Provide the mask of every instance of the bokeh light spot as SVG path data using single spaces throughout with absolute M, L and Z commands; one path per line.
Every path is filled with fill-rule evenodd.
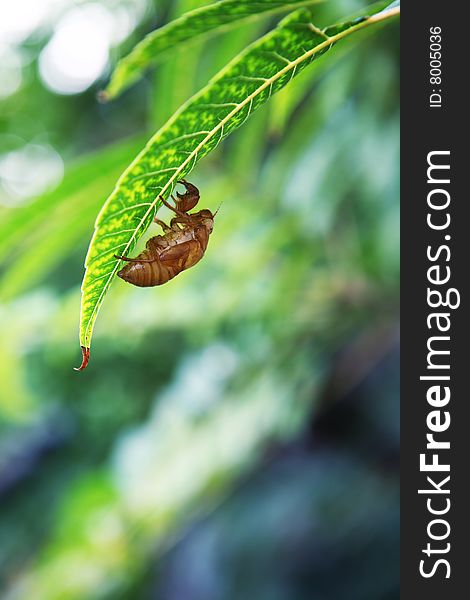
M 9 152 L 0 157 L 0 204 L 11 206 L 22 204 L 28 199 L 38 195 L 58 184 L 62 178 L 64 169 L 63 162 L 59 154 L 49 145 L 27 144 L 23 148 Z
M 89 88 L 102 74 L 108 62 L 108 55 L 113 35 L 114 21 L 111 12 L 101 5 L 92 2 L 81 7 L 70 10 L 58 23 L 51 39 L 42 52 L 39 58 L 39 69 L 41 77 L 45 85 L 54 92 L 61 94 L 74 94 L 82 92 Z

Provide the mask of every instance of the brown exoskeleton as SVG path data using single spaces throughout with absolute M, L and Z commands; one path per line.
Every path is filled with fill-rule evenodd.
M 188 211 L 195 207 L 200 197 L 199 190 L 192 184 L 184 180 L 180 180 L 187 190 L 184 194 L 177 193 L 178 198 L 171 196 L 176 206 L 169 205 L 160 195 L 161 202 L 176 213 L 169 226 L 155 217 L 155 222 L 162 227 L 164 235 L 158 235 L 149 239 L 146 245 L 146 249 L 133 259 L 116 255 L 116 258 L 130 263 L 116 273 L 120 278 L 136 286 L 143 287 L 162 285 L 180 273 L 196 264 L 203 256 L 207 247 L 209 236 L 213 230 L 214 216 L 209 209 L 205 209 L 189 215 Z

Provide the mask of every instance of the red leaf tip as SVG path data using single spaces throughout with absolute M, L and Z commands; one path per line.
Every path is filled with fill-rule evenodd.
M 74 368 L 74 370 L 79 371 L 80 371 L 84 370 L 87 366 L 89 361 L 90 355 L 90 348 L 85 347 L 81 345 L 82 355 L 82 362 L 79 368 Z

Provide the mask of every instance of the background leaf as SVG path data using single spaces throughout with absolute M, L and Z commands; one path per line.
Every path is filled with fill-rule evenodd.
M 183 45 L 205 35 L 212 34 L 225 30 L 242 22 L 268 15 L 291 10 L 303 5 L 317 3 L 323 0 L 293 0 L 289 1 L 269 0 L 222 0 L 210 5 L 195 9 L 174 20 L 146 36 L 129 54 L 118 63 L 112 75 L 111 80 L 106 89 L 101 95 L 102 99 L 107 100 L 115 98 L 142 76 L 145 69 L 160 62 L 170 50 L 177 49 Z
M 61 207 L 74 202 L 70 199 L 73 195 L 83 192 L 86 196 L 86 188 L 89 183 L 110 171 L 123 166 L 131 159 L 142 145 L 144 138 L 140 135 L 103 148 L 87 156 L 68 168 L 63 180 L 57 188 L 35 199 L 31 205 L 8 211 L 0 222 L 0 264 L 21 246 L 28 242 L 27 238 L 37 229 L 38 224 L 45 220 L 49 221 L 55 218 L 55 213 L 67 210 Z M 99 206 L 99 198 L 90 197 L 90 202 L 94 202 Z M 64 220 L 65 225 L 70 221 Z
M 98 217 L 86 261 L 86 272 L 82 288 L 82 302 L 80 322 L 80 345 L 87 350 L 90 346 L 94 324 L 105 295 L 120 265 L 114 254 L 128 255 L 134 248 L 137 241 L 152 222 L 159 205 L 158 195 L 168 197 L 178 180 L 187 176 L 198 161 L 216 148 L 220 141 L 244 123 L 254 111 L 288 83 L 311 62 L 330 49 L 334 43 L 372 23 L 379 22 L 398 13 L 399 8 L 321 30 L 311 24 L 311 13 L 307 10 L 300 10 L 290 15 L 273 31 L 256 42 L 233 61 L 200 92 L 185 104 L 152 139 L 120 178 L 114 191 L 105 204 Z
M 43 276 L 63 260 L 77 245 L 80 249 L 100 205 L 100 199 L 108 195 L 116 179 L 141 146 L 145 139 L 141 135 L 119 142 L 90 155 L 69 169 L 60 185 L 52 191 L 40 197 L 30 206 L 22 207 L 8 213 L 0 225 L 0 265 L 5 271 L 0 281 L 0 299 L 5 300 L 9 299 L 41 280 Z

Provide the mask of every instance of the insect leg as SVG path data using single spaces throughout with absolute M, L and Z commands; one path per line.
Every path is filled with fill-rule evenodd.
M 154 221 L 155 223 L 159 225 L 160 225 L 164 232 L 167 232 L 171 230 L 171 226 L 170 228 L 167 224 L 156 217 L 155 216 Z
M 178 200 L 174 199 L 176 205 L 178 209 L 184 212 L 187 212 L 196 206 L 200 198 L 200 194 L 198 188 L 184 179 L 182 179 L 177 182 L 185 186 L 186 192 L 183 194 L 177 193 Z
M 173 225 L 180 224 L 187 224 L 191 222 L 191 220 L 190 215 L 184 217 L 178 216 L 173 218 L 170 222 L 170 226 L 173 227 Z
M 181 184 L 186 188 L 186 193 L 199 197 L 199 191 L 197 187 L 186 180 L 182 179 L 177 182 Z
M 150 263 L 155 262 L 156 259 L 133 259 L 118 255 L 114 255 L 115 258 L 121 260 L 128 262 L 143 263 Z
M 160 200 L 165 206 L 173 211 L 180 216 L 185 216 L 185 213 L 184 213 L 180 211 L 176 208 L 174 207 L 165 200 L 161 194 L 159 197 Z

